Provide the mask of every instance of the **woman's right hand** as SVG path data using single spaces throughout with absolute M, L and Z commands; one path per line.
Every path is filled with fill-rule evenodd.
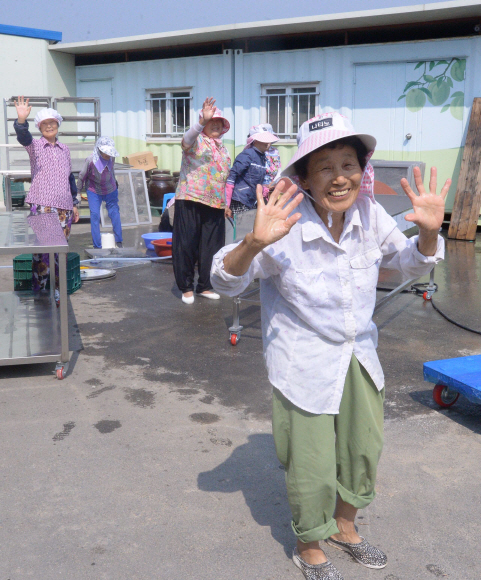
M 257 211 L 253 231 L 246 235 L 239 245 L 238 245 L 224 257 L 224 266 L 225 272 L 234 276 L 241 276 L 246 273 L 256 255 L 266 247 L 287 235 L 292 227 L 301 217 L 300 212 L 288 217 L 291 212 L 299 205 L 304 195 L 300 193 L 293 198 L 298 188 L 289 179 L 281 179 L 275 188 L 266 205 L 262 193 L 262 185 L 257 185 Z
M 293 225 L 301 218 L 301 213 L 296 213 L 288 217 L 304 198 L 302 193 L 296 194 L 298 187 L 287 179 L 281 179 L 270 196 L 268 203 L 266 205 L 263 197 L 261 185 L 257 185 L 256 193 L 257 197 L 257 211 L 253 231 L 251 235 L 251 240 L 254 245 L 265 247 L 279 240 L 288 234 Z
M 216 109 L 215 104 L 216 100 L 212 97 L 207 97 L 203 103 L 202 112 L 202 117 L 200 121 L 201 125 L 205 126 L 213 117 Z
M 28 117 L 30 113 L 32 108 L 29 104 L 29 100 L 27 97 L 26 101 L 23 96 L 19 96 L 17 101 L 14 101 L 15 106 L 17 111 L 18 121 L 20 124 L 24 124 Z

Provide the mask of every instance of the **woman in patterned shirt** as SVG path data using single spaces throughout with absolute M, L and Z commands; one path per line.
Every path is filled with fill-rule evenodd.
M 119 156 L 113 140 L 108 137 L 100 137 L 95 144 L 93 152 L 85 161 L 77 182 L 77 188 L 80 192 L 85 186 L 87 193 L 90 211 L 91 231 L 94 248 L 101 248 L 100 217 L 102 203 L 105 202 L 108 214 L 111 221 L 115 238 L 116 247 L 122 248 L 122 230 L 119 206 L 119 198 L 118 185 L 115 175 L 115 158 Z
M 63 119 L 56 110 L 48 108 L 40 110 L 35 117 L 35 124 L 42 134 L 41 139 L 34 139 L 29 131 L 27 119 L 31 111 L 30 101 L 22 96 L 15 102 L 18 118 L 14 123 L 14 127 L 19 143 L 24 146 L 30 158 L 31 168 L 31 186 L 25 201 L 31 205 L 31 214 L 56 213 L 58 217 L 66 238 L 69 239 L 71 224 L 79 221 L 77 191 L 74 177 L 71 168 L 70 152 L 67 146 L 59 142 L 57 138 L 58 129 Z M 45 289 L 49 275 L 49 253 L 45 254 L 33 254 L 33 278 L 32 287 L 35 293 Z M 56 282 L 55 297 L 58 305 L 59 296 L 58 287 L 58 254 L 55 255 Z
M 175 197 L 175 215 L 173 229 L 173 263 L 176 282 L 182 293 L 182 301 L 187 304 L 194 303 L 194 275 L 197 262 L 199 277 L 196 289 L 197 295 L 212 299 L 220 299 L 219 295 L 211 290 L 210 271 L 213 257 L 225 242 L 225 183 L 230 167 L 230 157 L 220 138 L 230 129 L 230 124 L 222 115 L 221 111 L 215 107 L 215 99 L 206 98 L 198 122 L 184 134 L 182 141 L 183 154 L 179 180 Z

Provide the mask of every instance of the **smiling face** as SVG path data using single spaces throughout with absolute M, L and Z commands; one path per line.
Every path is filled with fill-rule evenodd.
M 54 142 L 58 132 L 58 122 L 53 119 L 46 119 L 40 123 L 39 128 L 42 135 L 46 139 L 50 142 Z
M 210 120 L 205 126 L 203 131 L 207 136 L 215 139 L 220 138 L 223 132 L 224 128 L 223 120 L 219 118 L 214 118 Z
M 359 194 L 363 171 L 359 163 L 356 151 L 351 145 L 340 144 L 333 149 L 323 148 L 315 151 L 310 155 L 307 165 L 307 173 L 305 178 L 300 178 L 301 186 L 305 189 L 310 190 L 311 194 L 318 203 L 314 207 L 322 219 L 327 219 L 328 211 L 337 214 L 344 214 L 353 204 Z

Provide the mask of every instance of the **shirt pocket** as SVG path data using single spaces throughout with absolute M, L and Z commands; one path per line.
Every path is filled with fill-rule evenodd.
M 285 285 L 289 295 L 290 301 L 300 305 L 312 307 L 321 307 L 327 302 L 328 294 L 323 269 L 315 268 L 313 269 L 296 269 L 287 273 L 285 277 Z
M 261 183 L 264 176 L 265 170 L 264 168 L 260 167 L 257 165 L 251 164 L 248 171 L 246 176 L 250 182 L 254 184 Z
M 379 273 L 379 267 L 382 257 L 382 253 L 378 247 L 370 249 L 363 253 L 351 258 L 350 263 L 355 285 L 362 292 L 370 292 L 376 289 Z

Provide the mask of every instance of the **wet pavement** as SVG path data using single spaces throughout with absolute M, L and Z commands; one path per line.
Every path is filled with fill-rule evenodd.
M 58 579 L 140 580 L 197 578 L 279 580 L 302 578 L 289 559 L 293 544 L 282 471 L 276 458 L 270 428 L 270 388 L 262 358 L 259 306 L 242 304 L 242 339 L 236 347 L 230 345 L 228 329 L 232 320 L 232 300 L 209 301 L 198 297 L 193 306 L 182 305 L 169 263 L 152 263 L 118 269 L 116 278 L 87 283 L 69 298 L 72 360 L 67 378 L 62 382 L 54 380 L 50 364 L 0 368 L 2 508 L 0 579 Z M 404 292 L 374 316 L 379 329 L 379 353 L 386 377 L 386 445 L 379 469 L 378 499 L 357 519 L 362 534 L 388 552 L 389 566 L 381 571 L 364 569 L 330 547 L 326 551 L 347 579 L 407 580 L 442 577 L 460 580 L 479 579 L 479 484 L 481 407 L 461 398 L 451 410 L 438 410 L 432 399 L 432 385 L 423 382 L 422 365 L 425 361 L 481 353 L 481 337 L 450 324 L 418 295 Z M 446 261 L 436 268 L 434 304 L 458 322 L 481 331 L 481 240 L 476 244 L 448 241 Z M 82 253 L 90 239 L 88 223 L 75 226 L 70 249 Z M 124 246 L 139 246 L 144 228 L 126 228 Z M 381 285 L 394 287 L 398 281 L 394 274 L 382 272 Z M 11 271 L 0 270 L 0 290 L 8 288 Z

